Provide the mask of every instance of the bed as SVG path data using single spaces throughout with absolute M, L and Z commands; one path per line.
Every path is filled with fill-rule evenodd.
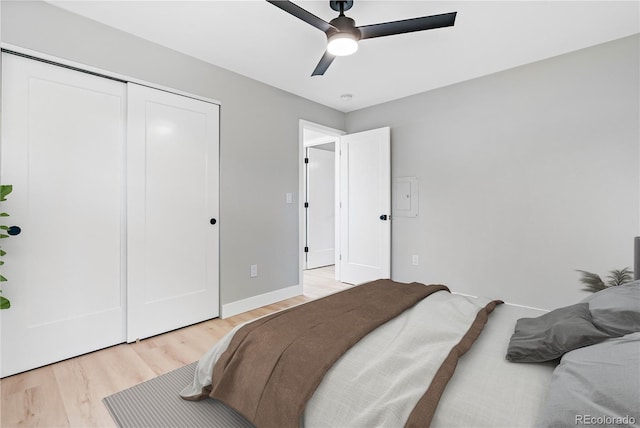
M 508 304 L 489 299 L 458 295 L 441 286 L 386 321 L 366 332 L 328 365 L 317 385 L 311 382 L 311 394 L 303 400 L 303 409 L 281 419 L 293 406 L 291 397 L 307 394 L 289 390 L 292 377 L 313 377 L 313 370 L 296 374 L 288 368 L 266 373 L 273 382 L 255 391 L 249 379 L 262 363 L 264 352 L 244 348 L 250 333 L 242 333 L 248 324 L 236 327 L 200 359 L 193 381 L 181 393 L 182 398 L 196 400 L 210 395 L 237 410 L 258 427 L 390 427 L 413 426 L 453 427 L 510 427 L 599 425 L 606 426 L 638 426 L 640 392 L 640 281 L 594 294 L 576 305 L 549 312 Z M 244 399 L 253 395 L 267 403 L 261 407 L 244 407 Z M 244 371 L 232 373 L 225 385 L 226 367 L 242 365 L 244 361 L 248 367 Z M 286 343 L 276 360 L 290 358 L 292 345 Z M 345 333 L 332 325 L 327 336 L 342 337 Z M 399 287 L 404 284 L 386 280 L 385 287 Z M 255 337 L 265 338 L 264 330 L 256 330 Z M 275 332 L 269 340 L 288 334 Z M 375 305 L 362 313 L 378 312 Z M 232 401 L 234 394 L 240 397 L 241 403 Z M 355 309 L 348 307 L 345 311 L 351 316 Z M 396 301 L 387 295 L 381 301 Z M 322 353 L 316 346 L 311 354 Z M 263 328 L 273 321 L 265 320 Z M 419 406 L 428 410 L 418 412 Z M 287 390 L 278 398 L 281 389 Z

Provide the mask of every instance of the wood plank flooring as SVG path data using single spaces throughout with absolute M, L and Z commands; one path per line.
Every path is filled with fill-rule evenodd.
M 135 343 L 118 345 L 6 378 L 0 380 L 0 426 L 4 428 L 16 427 L 115 427 L 114 423 L 102 402 L 102 398 L 190 363 L 197 360 L 228 331 L 238 324 L 273 312 L 318 298 L 349 287 L 333 279 L 333 266 L 305 271 L 304 295 L 296 297 L 225 319 L 214 319 L 147 339 Z

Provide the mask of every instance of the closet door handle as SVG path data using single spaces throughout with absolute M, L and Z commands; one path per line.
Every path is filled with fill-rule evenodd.
M 218 222 L 217 221 L 215 218 L 211 218 L 210 220 L 210 224 L 213 225 L 214 225 Z
M 385 214 L 379 216 L 380 220 L 386 221 L 388 218 L 389 217 Z

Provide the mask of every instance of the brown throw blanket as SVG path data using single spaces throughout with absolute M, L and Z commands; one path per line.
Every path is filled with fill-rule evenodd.
M 210 396 L 235 409 L 256 426 L 262 428 L 272 427 L 277 428 L 298 427 L 306 404 L 328 370 L 347 350 L 374 329 L 390 320 L 434 292 L 449 289 L 442 285 L 405 284 L 387 280 L 377 280 L 260 319 L 243 327 L 236 332 L 229 346 L 214 366 L 212 390 Z

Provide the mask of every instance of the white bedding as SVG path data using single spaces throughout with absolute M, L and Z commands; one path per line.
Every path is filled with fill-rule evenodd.
M 466 297 L 441 291 L 434 294 L 368 335 L 349 351 L 331 368 L 307 405 L 301 425 L 307 427 L 401 427 L 428 385 L 428 379 L 439 367 L 443 359 L 441 350 L 460 338 L 458 326 L 488 303 L 488 299 Z M 469 352 L 460 358 L 457 370 L 446 388 L 432 422 L 433 427 L 500 427 L 533 426 L 544 404 L 553 365 L 511 363 L 505 360 L 506 349 L 517 318 L 540 315 L 544 312 L 508 305 L 499 305 L 490 316 L 484 331 Z M 213 347 L 199 362 L 193 382 L 182 391 L 182 397 L 196 396 L 202 392 L 202 388 L 210 384 L 213 364 L 228 345 L 238 326 Z M 452 299 L 455 305 L 443 305 L 443 301 Z M 441 329 L 423 328 L 440 323 Z
M 480 309 L 489 303 L 489 299 L 469 299 L 463 296 L 440 291 L 427 298 L 369 334 L 335 363 L 322 382 L 307 405 L 302 425 L 306 427 L 402 427 L 418 401 L 423 395 L 431 380 L 452 347 L 459 342 Z
M 431 427 L 463 428 L 476 427 L 510 428 L 535 426 L 545 404 L 555 363 L 512 363 L 505 359 L 507 348 L 517 319 L 525 317 L 538 317 L 546 312 L 507 304 L 503 304 L 496 307 L 482 333 L 470 351 L 460 359 L 455 373 L 444 392 L 433 420 Z

